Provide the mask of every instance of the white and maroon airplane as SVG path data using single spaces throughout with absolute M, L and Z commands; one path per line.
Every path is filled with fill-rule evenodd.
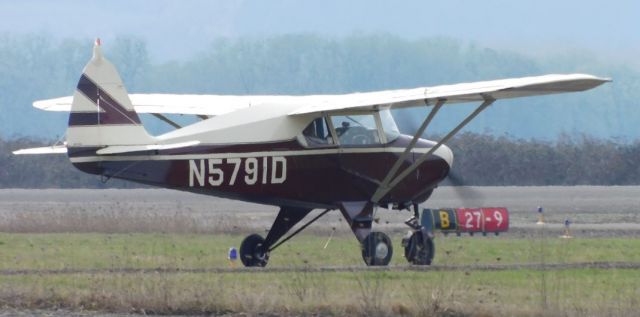
M 250 235 L 241 243 L 240 256 L 244 266 L 266 266 L 271 251 L 330 210 L 339 209 L 361 244 L 363 259 L 367 265 L 388 265 L 393 252 L 391 241 L 385 233 L 372 231 L 373 214 L 377 208 L 412 209 L 419 218 L 418 205 L 428 199 L 434 189 L 448 174 L 453 162 L 453 152 L 444 144 L 478 114 L 499 99 L 582 91 L 593 88 L 611 80 L 582 74 L 552 75 L 407 89 L 336 95 L 287 96 L 243 96 L 144 94 L 128 94 L 116 69 L 102 54 L 99 39 L 93 48 L 93 56 L 84 69 L 73 96 L 33 102 L 35 107 L 45 110 L 70 112 L 65 144 L 48 147 L 20 150 L 14 154 L 66 153 L 73 165 L 82 171 L 103 177 L 124 179 L 145 184 L 257 203 L 279 206 L 280 210 L 267 236 Z M 438 111 L 446 105 L 479 101 L 479 106 L 439 142 L 421 139 L 423 133 Z M 406 259 L 413 264 L 430 264 L 434 255 L 433 235 L 416 219 L 406 222 L 412 229 L 403 241 Z M 414 136 L 399 133 L 390 109 L 420 107 L 430 111 Z M 150 135 L 140 121 L 138 113 L 151 113 L 174 126 L 176 130 L 160 135 Z M 204 120 L 182 127 L 163 114 L 185 114 L 198 116 Z M 326 210 L 286 238 L 280 239 L 311 211 L 320 208 Z

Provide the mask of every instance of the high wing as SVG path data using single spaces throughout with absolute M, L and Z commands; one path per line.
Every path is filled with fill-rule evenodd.
M 435 104 L 437 100 L 446 100 L 446 104 L 481 101 L 489 97 L 495 99 L 502 99 L 588 90 L 611 80 L 583 74 L 566 74 L 564 75 L 549 75 L 458 84 L 398 90 L 393 90 L 337 95 L 273 96 L 196 95 L 190 94 L 129 94 L 136 113 L 201 115 L 206 116 L 217 116 L 248 107 L 266 104 L 272 105 L 283 104 L 301 106 L 288 114 L 295 115 L 344 110 L 367 110 L 382 106 L 398 108 Z M 72 96 L 36 101 L 33 106 L 40 109 L 50 111 L 70 111 Z
M 433 105 L 440 101 L 444 101 L 448 104 L 492 100 L 581 91 L 592 89 L 612 79 L 583 74 L 553 74 L 549 75 L 467 83 L 400 90 L 383 91 L 377 92 L 346 95 L 349 99 L 342 102 L 314 104 L 293 111 L 290 115 L 308 114 L 329 111 L 352 110 L 370 110 L 382 106 L 389 106 L 393 108 L 403 108 L 416 106 Z

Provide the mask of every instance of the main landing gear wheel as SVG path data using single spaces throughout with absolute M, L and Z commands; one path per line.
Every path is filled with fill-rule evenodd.
M 240 258 L 244 266 L 249 267 L 264 267 L 268 263 L 269 255 L 264 249 L 263 246 L 265 240 L 259 234 L 253 234 L 246 237 L 241 244 L 240 249 Z
M 405 249 L 405 256 L 407 260 L 411 263 L 415 265 L 429 265 L 431 264 L 435 254 L 435 246 L 432 238 L 422 231 L 415 231 L 408 237 L 403 239 L 403 245 Z
M 385 266 L 389 264 L 393 254 L 393 250 L 390 238 L 385 234 L 381 232 L 371 232 L 362 242 L 362 256 L 365 263 L 369 266 Z

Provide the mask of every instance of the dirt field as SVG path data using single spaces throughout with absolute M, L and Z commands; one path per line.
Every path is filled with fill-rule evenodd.
M 81 189 L 67 190 L 52 189 L 40 190 L 0 189 L 0 232 L 94 232 L 122 233 L 137 232 L 206 233 L 234 233 L 267 230 L 277 213 L 277 208 L 164 189 L 88 190 Z M 537 206 L 543 206 L 547 229 L 561 231 L 566 218 L 571 219 L 573 234 L 585 236 L 640 236 L 640 186 L 617 187 L 577 186 L 573 187 L 468 187 L 462 188 L 444 187 L 436 189 L 432 197 L 422 207 L 485 207 L 504 206 L 511 211 L 511 229 L 509 234 L 521 236 L 534 233 L 537 228 Z M 396 232 L 405 230 L 404 221 L 411 213 L 379 209 L 377 215 L 380 219 L 377 230 Z M 339 233 L 350 233 L 338 211 L 333 211 L 309 228 L 309 232 L 326 232 L 334 226 Z

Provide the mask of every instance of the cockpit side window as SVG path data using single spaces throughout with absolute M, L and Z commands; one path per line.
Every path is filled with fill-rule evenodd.
M 303 131 L 303 135 L 308 147 L 319 147 L 332 145 L 334 144 L 332 136 L 329 129 L 326 121 L 323 116 L 312 121 Z
M 331 116 L 331 122 L 335 130 L 340 145 L 352 146 L 359 145 L 372 145 L 381 143 L 374 114 L 359 114 L 357 115 L 351 115 Z

